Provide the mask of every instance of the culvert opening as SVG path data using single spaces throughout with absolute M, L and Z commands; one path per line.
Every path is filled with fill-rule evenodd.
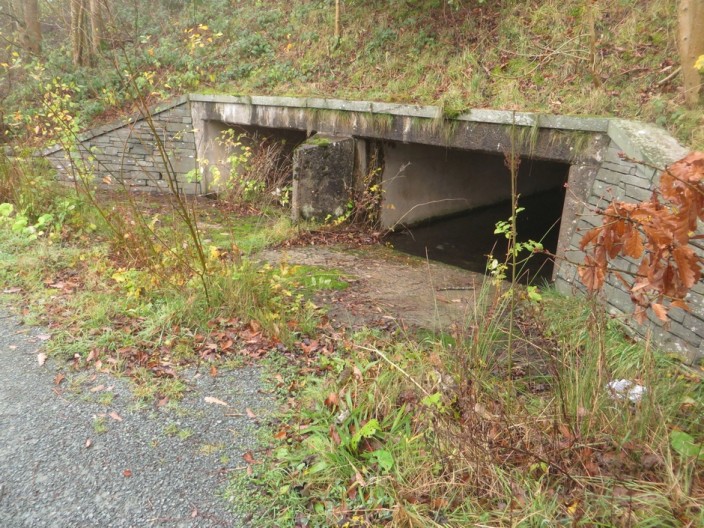
M 447 157 L 448 162 L 455 166 L 432 175 L 435 180 L 449 176 L 453 183 L 436 183 L 437 186 L 456 187 L 458 197 L 475 193 L 470 199 L 482 203 L 482 189 L 489 189 L 483 196 L 490 202 L 461 211 L 419 220 L 410 225 L 398 225 L 388 240 L 398 250 L 421 257 L 439 261 L 479 273 L 485 273 L 489 254 L 501 261 L 505 258 L 508 244 L 504 236 L 494 233 L 497 222 L 508 220 L 511 214 L 510 187 L 510 174 L 504 163 L 504 157 L 460 151 Z M 524 210 L 518 214 L 518 241 L 536 240 L 541 242 L 547 251 L 555 255 L 557 250 L 569 165 L 558 162 L 523 159 L 519 169 L 519 204 Z M 543 254 L 532 254 L 527 263 L 521 267 L 519 281 L 525 283 L 551 279 L 554 265 L 550 258 Z M 411 209 L 430 197 L 419 195 L 413 198 L 411 189 L 405 189 L 406 201 L 402 208 Z M 482 167 L 474 175 L 469 167 Z M 472 181 L 478 175 L 486 180 L 481 182 Z M 394 210 L 397 204 L 386 204 Z M 503 193 L 506 198 L 496 200 Z M 493 182 L 487 188 L 487 180 Z
M 291 184 L 292 178 L 292 164 L 293 150 L 307 139 L 307 132 L 295 129 L 273 128 L 250 125 L 233 125 L 218 121 L 209 121 L 206 125 L 207 148 L 212 165 L 208 167 L 208 177 L 207 186 L 208 192 L 223 194 L 235 187 L 242 187 L 246 190 L 248 185 L 259 185 L 259 181 L 248 182 L 247 179 L 261 180 L 266 192 L 282 189 Z

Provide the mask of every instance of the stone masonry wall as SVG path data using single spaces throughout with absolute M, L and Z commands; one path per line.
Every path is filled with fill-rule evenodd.
M 630 202 L 649 200 L 658 182 L 660 171 L 645 165 L 622 159 L 619 154 L 639 160 L 656 167 L 663 167 L 684 156 L 686 151 L 656 130 L 638 123 L 638 130 L 633 130 L 634 123 L 624 122 L 615 122 L 610 144 L 602 154 L 602 160 L 586 204 L 583 209 L 565 255 L 566 261 L 561 264 L 556 275 L 556 287 L 566 293 L 585 290 L 577 276 L 576 262 L 581 262 L 583 254 L 579 249 L 580 240 L 588 230 L 601 224 L 601 217 L 593 212 L 596 208 L 605 208 L 612 199 Z M 701 359 L 704 355 L 704 283 L 700 281 L 687 298 L 691 312 L 675 308 L 670 311 L 671 322 L 666 326 L 651 313 L 647 324 L 639 325 L 632 319 L 633 305 L 628 292 L 620 281 L 612 274 L 608 279 L 604 291 L 604 298 L 610 312 L 625 322 L 636 334 L 644 336 L 649 333 L 656 343 L 665 349 L 685 355 L 691 360 Z M 631 259 L 620 259 L 612 263 L 613 267 L 635 273 L 638 267 Z M 704 243 L 696 240 L 692 245 L 699 254 L 704 256 Z
M 103 188 L 118 188 L 121 183 L 132 190 L 145 191 L 163 191 L 168 189 L 168 173 L 159 151 L 156 140 L 145 119 L 141 116 L 134 116 L 127 120 L 96 128 L 82 135 L 79 146 L 72 155 L 77 164 L 86 167 L 86 172 L 94 175 L 96 183 Z M 189 194 L 199 193 L 198 183 L 191 182 L 196 168 L 196 153 L 193 126 L 188 99 L 184 97 L 172 103 L 155 107 L 152 111 L 152 120 L 157 133 L 165 146 L 176 183 L 180 191 Z M 54 147 L 42 153 L 56 169 L 60 180 L 70 182 L 78 175 L 67 152 L 60 147 Z

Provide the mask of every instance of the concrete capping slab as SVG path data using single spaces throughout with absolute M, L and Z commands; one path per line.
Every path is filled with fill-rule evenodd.
M 685 156 L 689 151 L 663 129 L 648 123 L 613 118 L 609 120 L 608 133 L 614 143 L 629 157 L 634 159 L 662 169 Z
M 432 106 L 366 101 L 360 101 L 313 97 L 307 98 L 267 96 L 244 96 L 189 94 L 189 100 L 193 102 L 252 105 L 321 110 L 382 114 L 430 119 L 443 119 L 442 109 L 437 106 Z M 605 133 L 608 129 L 610 118 L 569 116 L 487 109 L 473 109 L 451 120 L 503 125 L 512 125 L 589 132 Z

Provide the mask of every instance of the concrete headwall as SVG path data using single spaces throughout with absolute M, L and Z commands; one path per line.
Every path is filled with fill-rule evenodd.
M 181 190 L 192 194 L 218 190 L 208 178 L 207 166 L 222 163 L 223 154 L 215 139 L 225 128 L 252 127 L 283 136 L 293 134 L 297 140 L 316 133 L 349 138 L 355 143 L 354 156 L 345 158 L 356 176 L 364 175 L 370 151 L 383 153 L 383 184 L 382 222 L 387 227 L 399 222 L 410 223 L 500 201 L 508 196 L 508 178 L 497 177 L 497 170 L 504 174 L 503 157 L 508 151 L 522 157 L 519 189 L 524 195 L 555 187 L 567 177 L 567 190 L 561 223 L 554 277 L 557 287 L 565 293 L 584 291 L 575 274 L 583 255 L 578 249 L 582 234 L 601 221 L 594 208 L 602 207 L 612 198 L 634 201 L 648 199 L 660 173 L 652 167 L 663 167 L 684 156 L 688 151 L 658 127 L 616 119 L 555 116 L 507 111 L 474 110 L 447 121 L 436 107 L 310 98 L 264 97 L 241 97 L 194 94 L 154 111 L 154 121 L 170 152 Z M 119 178 L 132 187 L 147 190 L 164 188 L 164 168 L 144 119 L 136 119 L 95 130 L 85 136 L 78 153 L 93 164 L 98 182 L 106 175 Z M 691 312 L 673 309 L 669 328 L 656 321 L 644 326 L 631 325 L 635 332 L 644 335 L 651 329 L 656 342 L 691 356 L 704 356 L 704 283 L 698 283 L 690 295 Z M 605 291 L 605 299 L 612 313 L 624 315 L 633 312 L 629 293 L 623 285 L 612 277 Z M 63 179 L 70 179 L 73 173 L 64 152 L 56 149 L 45 154 L 58 168 Z M 190 184 L 186 175 L 198 166 L 200 181 Z M 702 255 L 704 251 L 700 241 L 692 245 Z M 313 204 L 294 198 L 294 202 L 315 208 Z M 622 262 L 616 265 L 634 268 L 634 263 Z M 532 163 L 535 170 L 525 170 Z
M 72 181 L 83 174 L 94 175 L 96 183 L 102 187 L 116 188 L 122 184 L 134 190 L 145 191 L 163 191 L 168 189 L 168 175 L 172 174 L 179 189 L 185 193 L 200 193 L 199 184 L 194 182 L 196 163 L 195 139 L 188 97 L 183 97 L 171 103 L 157 106 L 151 110 L 152 122 L 156 130 L 152 131 L 146 119 L 139 114 L 125 120 L 93 129 L 80 136 L 74 151 L 69 154 L 59 146 L 47 150 L 42 154 L 56 167 L 59 180 Z M 169 167 L 166 167 L 155 138 L 155 132 L 163 144 L 168 155 Z

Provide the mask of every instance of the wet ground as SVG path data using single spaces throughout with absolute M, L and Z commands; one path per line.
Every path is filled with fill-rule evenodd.
M 435 330 L 467 324 L 475 310 L 485 278 L 482 274 L 401 253 L 383 246 L 369 246 L 359 249 L 348 249 L 337 247 L 306 246 L 279 250 L 268 250 L 259 254 L 259 258 L 270 262 L 318 266 L 339 270 L 346 278 L 351 287 L 341 291 L 321 292 L 319 302 L 328 306 L 330 317 L 348 326 L 357 327 L 370 323 L 395 322 L 403 326 L 412 326 Z

